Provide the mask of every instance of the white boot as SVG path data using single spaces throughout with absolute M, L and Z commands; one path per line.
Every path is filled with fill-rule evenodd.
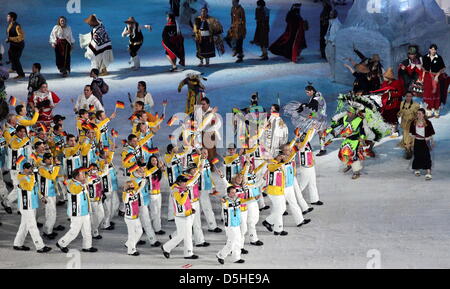
M 134 58 L 133 56 L 133 65 L 131 69 L 134 70 L 138 70 L 140 67 L 140 60 L 139 56 L 135 56 Z
M 128 60 L 128 64 L 130 64 L 130 66 L 133 62 L 133 57 L 130 57 L 129 62 Z
M 440 116 L 440 110 L 438 109 L 436 109 L 434 113 L 434 117 L 437 118 L 441 117 Z

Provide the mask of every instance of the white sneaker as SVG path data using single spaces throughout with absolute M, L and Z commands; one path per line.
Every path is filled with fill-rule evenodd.
M 425 176 L 425 180 L 431 180 L 432 179 L 432 175 L 430 174 L 426 174 Z
M 435 118 L 439 118 L 440 116 L 440 111 L 439 110 L 435 110 L 434 115 Z
M 421 176 L 421 174 L 420 170 L 417 170 L 414 172 L 417 177 Z
M 434 113 L 434 111 L 430 110 L 426 110 L 426 116 L 428 117 L 432 117 Z

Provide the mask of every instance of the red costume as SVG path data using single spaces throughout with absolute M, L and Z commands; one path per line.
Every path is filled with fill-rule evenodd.
M 60 99 L 55 93 L 50 91 L 46 92 L 42 92 L 38 90 L 34 92 L 31 100 L 35 107 L 39 108 L 39 114 L 38 123 L 42 123 L 44 125 L 49 129 L 53 120 L 53 116 L 52 111 L 58 102 L 59 103 Z
M 384 81 L 381 85 L 381 89 L 388 89 L 382 96 L 382 104 L 381 113 L 384 119 L 387 123 L 395 125 L 398 124 L 398 120 L 397 113 L 399 112 L 402 99 L 402 97 L 404 94 L 404 87 L 402 81 L 393 79 L 393 80 Z

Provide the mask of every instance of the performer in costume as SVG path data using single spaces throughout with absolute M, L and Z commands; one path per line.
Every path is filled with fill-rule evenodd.
M 336 136 L 338 135 L 345 138 L 341 145 L 338 156 L 339 158 L 346 166 L 344 173 L 352 169 L 353 173 L 352 179 L 356 179 L 360 177 L 362 166 L 362 160 L 364 160 L 364 156 L 362 152 L 361 143 L 366 137 L 363 126 L 363 119 L 357 115 L 357 110 L 350 105 L 347 112 L 335 115 L 332 119 L 331 127 L 327 129 L 327 133 L 331 133 Z M 342 125 L 342 129 L 338 132 L 334 130 Z
M 200 60 L 200 64 L 197 66 L 203 66 L 205 61 L 205 66 L 209 66 L 210 59 L 216 56 L 215 52 L 216 48 L 215 44 L 217 41 L 221 42 L 221 33 L 223 32 L 223 28 L 221 24 L 217 19 L 212 17 L 208 15 L 208 9 L 206 6 L 201 9 L 201 14 L 195 19 L 194 24 L 193 30 L 195 38 L 197 50 L 197 56 Z M 222 43 L 222 46 L 217 47 L 219 52 L 219 48 L 222 48 L 221 54 L 225 53 L 224 52 Z
M 317 91 L 310 83 L 305 89 L 306 95 L 310 98 L 308 103 L 301 103 L 294 101 L 289 102 L 284 108 L 285 114 L 290 115 L 292 122 L 295 127 L 300 128 L 305 131 L 308 131 L 314 123 L 318 133 L 320 142 L 320 151 L 315 156 L 321 156 L 326 154 L 324 132 L 328 126 L 327 122 L 326 103 L 325 99 L 320 92 Z
M 422 78 L 423 72 L 423 64 L 422 57 L 419 52 L 417 45 L 410 45 L 408 48 L 407 58 L 400 63 L 398 71 L 398 79 L 402 81 L 404 85 L 404 90 L 406 91 L 410 90 L 416 94 L 416 96 L 422 96 L 423 90 L 423 82 Z
M 437 54 L 437 44 L 432 44 L 429 49 L 429 53 L 423 57 L 423 72 L 422 76 L 423 80 L 423 87 L 424 91 L 423 95 L 423 99 L 427 106 L 427 117 L 433 116 L 438 117 L 440 116 L 440 107 L 441 103 L 445 105 L 447 97 L 449 84 L 448 77 L 445 71 L 446 67 L 442 56 Z
M 48 83 L 43 83 L 38 91 L 34 91 L 30 104 L 31 109 L 38 108 L 39 110 L 39 117 L 37 123 L 44 125 L 48 129 L 49 129 L 53 120 L 53 113 L 52 115 L 53 110 L 60 101 L 60 98 L 53 92 L 48 90 Z
M 49 41 L 51 46 L 54 48 L 55 52 L 56 61 L 56 65 L 60 73 L 65 77 L 70 73 L 71 67 L 71 54 L 75 40 L 72 34 L 71 27 L 67 25 L 67 19 L 63 16 L 59 16 L 56 24 L 53 28 L 51 32 Z
M 145 81 L 139 81 L 138 83 L 137 90 L 134 101 L 131 103 L 132 107 L 134 107 L 136 103 L 136 102 L 140 101 L 144 103 L 144 107 L 143 109 L 148 113 L 152 113 L 154 105 L 154 103 L 152 95 L 147 89 L 147 85 Z
M 227 43 L 233 50 L 233 56 L 237 56 L 236 64 L 243 62 L 244 55 L 243 52 L 243 42 L 246 35 L 246 20 L 245 11 L 243 7 L 239 4 L 239 0 L 232 0 L 231 17 L 231 26 L 228 31 L 225 39 Z
M 200 100 L 204 97 L 204 93 L 205 87 L 201 81 L 206 79 L 202 77 L 200 73 L 189 73 L 185 79 L 180 82 L 178 88 L 178 92 L 180 93 L 183 86 L 188 85 L 188 92 L 186 106 L 185 113 L 189 115 L 194 113 L 195 105 L 200 104 Z
M 107 68 L 114 60 L 112 50 L 111 40 L 102 22 L 97 18 L 94 13 L 87 18 L 83 21 L 90 26 L 92 30 L 89 34 L 81 35 L 80 33 L 80 44 L 81 48 L 86 48 L 85 57 L 91 60 L 91 68 L 97 68 L 100 72 L 100 76 L 108 75 Z
M 401 123 L 400 125 L 402 129 L 402 139 L 399 145 L 405 149 L 405 159 L 411 159 L 413 153 L 412 150 L 412 146 L 413 140 L 409 132 L 412 121 L 413 122 L 420 107 L 419 103 L 413 101 L 413 93 L 409 90 L 405 95 L 405 99 L 401 102 L 400 109 L 398 115 L 401 119 Z
M 184 39 L 178 24 L 175 19 L 175 15 L 170 13 L 169 13 L 167 17 L 167 23 L 164 28 L 162 34 L 162 44 L 166 52 L 166 56 L 173 67 L 169 70 L 172 72 L 179 71 L 176 64 L 177 59 L 179 60 L 179 64 L 184 67 L 185 65 Z
M 143 34 L 139 26 L 139 23 L 132 17 L 130 17 L 124 22 L 126 25 L 122 33 L 122 37 L 129 37 L 129 43 L 128 50 L 131 57 L 129 63 L 133 63 L 131 69 L 136 70 L 140 68 L 140 59 L 137 53 L 143 44 L 144 38 Z M 151 29 L 151 26 L 146 25 L 143 27 Z
M 259 60 L 268 60 L 268 50 L 269 42 L 270 20 L 270 10 L 266 6 L 265 0 L 258 0 L 256 4 L 257 4 L 257 9 L 256 7 L 255 12 L 256 28 L 253 41 L 250 43 L 260 46 L 262 53 Z
M 17 76 L 13 79 L 21 79 L 25 77 L 20 60 L 25 44 L 24 41 L 25 35 L 20 24 L 16 22 L 17 20 L 17 14 L 14 12 L 9 12 L 7 15 L 7 24 L 8 24 L 6 32 L 7 37 L 6 41 L 9 45 L 8 56 L 11 63 L 11 70 L 17 72 Z
M 300 12 L 301 3 L 296 3 L 292 5 L 290 10 L 287 14 L 286 19 L 287 25 L 284 33 L 271 45 L 270 45 L 269 49 L 273 54 L 283 56 L 293 62 L 297 62 L 297 59 L 300 57 L 301 51 L 307 47 L 306 42 L 305 34 L 305 30 L 307 30 L 307 22 L 301 17 Z
M 385 80 L 381 85 L 381 89 L 386 89 L 382 96 L 382 102 L 381 113 L 386 122 L 392 125 L 392 130 L 393 136 L 398 136 L 398 119 L 397 115 L 400 109 L 400 105 L 402 97 L 404 94 L 404 89 L 403 85 L 401 81 L 395 79 L 394 74 L 392 68 L 389 67 L 383 75 Z

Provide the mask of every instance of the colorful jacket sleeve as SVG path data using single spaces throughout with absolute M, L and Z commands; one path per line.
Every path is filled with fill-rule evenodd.
M 39 112 L 35 112 L 32 119 L 30 120 L 24 119 L 22 118 L 18 120 L 19 125 L 27 126 L 31 126 L 35 125 L 37 121 L 39 116 Z

